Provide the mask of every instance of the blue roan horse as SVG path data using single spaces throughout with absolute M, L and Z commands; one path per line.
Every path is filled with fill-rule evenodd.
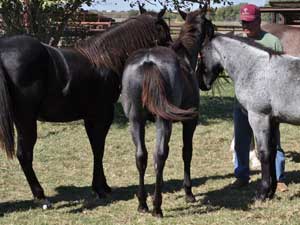
M 166 10 L 162 10 L 159 14 L 147 13 L 128 20 L 121 24 L 110 29 L 101 35 L 97 35 L 87 40 L 73 49 L 57 49 L 41 43 L 35 39 L 27 36 L 20 36 L 8 37 L 0 39 L 0 145 L 11 159 L 14 155 L 14 124 L 17 132 L 17 157 L 23 170 L 35 199 L 41 200 L 45 206 L 49 204 L 45 197 L 44 192 L 32 168 L 33 150 L 37 137 L 37 120 L 53 122 L 65 122 L 83 119 L 86 131 L 93 151 L 94 161 L 92 188 L 100 197 L 111 191 L 104 174 L 102 161 L 106 136 L 113 119 L 114 104 L 119 97 L 123 67 L 130 53 L 141 48 L 152 47 L 158 44 L 165 45 L 171 40 L 169 29 L 162 17 Z
M 178 39 L 170 48 L 164 47 L 157 47 L 138 51 L 131 56 L 128 60 L 123 74 L 121 99 L 125 113 L 130 122 L 132 138 L 136 147 L 136 163 L 139 173 L 139 188 L 137 196 L 139 201 L 138 210 L 142 212 L 148 211 L 148 207 L 146 201 L 147 196 L 144 184 L 144 176 L 147 165 L 147 152 L 144 139 L 145 135 L 145 126 L 146 120 L 155 117 L 157 131 L 156 150 L 154 154 L 154 161 L 156 177 L 156 182 L 153 200 L 153 216 L 163 217 L 161 208 L 162 200 L 161 190 L 163 181 L 163 169 L 169 152 L 169 148 L 168 144 L 172 129 L 172 121 L 183 121 L 183 145 L 184 175 L 184 187 L 187 201 L 191 202 L 196 201 L 191 189 L 190 166 L 192 155 L 192 140 L 198 117 L 199 95 L 198 81 L 194 71 L 196 66 L 198 53 L 207 34 L 213 35 L 213 28 L 212 23 L 205 18 L 206 8 L 187 14 L 180 12 L 185 21 Z
M 276 190 L 277 184 L 275 170 L 276 140 L 275 135 L 280 123 L 287 123 L 300 125 L 300 78 L 299 74 L 300 68 L 300 59 L 291 56 L 279 54 L 271 51 L 247 39 L 235 37 L 230 37 L 222 35 L 216 35 L 202 50 L 204 71 L 200 88 L 205 89 L 210 89 L 213 82 L 217 77 L 220 71 L 226 70 L 234 83 L 235 93 L 238 100 L 248 113 L 249 121 L 255 136 L 262 167 L 262 180 L 257 193 L 257 198 L 263 200 L 267 198 L 272 198 Z

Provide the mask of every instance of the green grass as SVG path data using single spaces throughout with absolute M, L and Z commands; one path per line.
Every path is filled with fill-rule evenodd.
M 184 202 L 184 193 L 182 189 L 183 163 L 181 157 L 181 124 L 175 124 L 170 144 L 170 151 L 164 172 L 164 178 L 163 209 L 165 218 L 161 219 L 154 218 L 149 214 L 140 214 L 136 211 L 137 207 L 137 199 L 135 195 L 138 185 L 138 174 L 135 165 L 134 149 L 128 129 L 128 124 L 122 112 L 121 106 L 117 104 L 117 114 L 116 119 L 108 135 L 104 160 L 104 164 L 108 182 L 113 188 L 113 193 L 108 199 L 97 200 L 90 187 L 92 176 L 92 153 L 82 123 L 61 124 L 39 123 L 38 128 L 39 137 L 34 152 L 34 168 L 47 196 L 53 204 L 53 209 L 44 211 L 33 202 L 29 187 L 17 161 L 7 160 L 4 153 L 0 153 L 0 224 L 6 225 L 13 224 L 73 224 L 202 224 L 300 224 L 300 176 L 298 176 L 300 168 L 300 148 L 298 140 L 300 134 L 297 128 L 289 125 L 281 125 L 282 145 L 286 152 L 286 175 L 289 186 L 289 191 L 285 193 L 277 193 L 275 199 L 262 203 L 252 201 L 260 175 L 258 171 L 253 172 L 251 185 L 243 190 L 232 190 L 229 186 L 234 177 L 233 172 L 232 157 L 229 147 L 233 131 L 232 122 L 233 90 L 231 86 L 226 84 L 221 97 L 217 94 L 213 96 L 209 93 L 201 93 L 201 108 L 199 125 L 196 130 L 194 140 L 194 151 L 192 163 L 193 190 L 197 200 L 196 203 L 188 204 Z M 148 191 L 153 194 L 154 184 L 154 172 L 152 160 L 152 153 L 155 143 L 155 125 L 149 123 L 147 127 L 146 142 L 149 153 L 149 160 L 145 179 Z M 147 204 L 152 208 L 150 196 Z

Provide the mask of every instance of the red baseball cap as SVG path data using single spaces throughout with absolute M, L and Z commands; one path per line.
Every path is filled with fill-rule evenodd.
M 243 21 L 251 22 L 255 20 L 256 19 L 260 18 L 260 8 L 253 4 L 245 4 L 240 7 L 240 20 Z

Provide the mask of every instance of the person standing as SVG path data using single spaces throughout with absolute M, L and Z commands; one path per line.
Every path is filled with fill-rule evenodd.
M 250 126 L 248 119 L 247 113 L 235 98 L 234 113 L 234 146 L 235 154 L 234 169 L 234 173 L 236 178 L 232 184 L 233 187 L 238 188 L 245 186 L 249 184 L 250 175 L 249 162 L 249 156 L 251 141 L 253 137 L 253 132 Z M 252 39 L 266 47 L 267 47 L 276 51 L 282 52 L 283 49 L 279 39 L 275 36 L 262 30 L 261 27 L 261 22 L 260 9 L 256 5 L 250 4 L 246 4 L 241 6 L 240 11 L 240 18 L 244 35 L 247 37 Z M 280 134 L 278 128 L 277 137 L 277 145 L 276 164 L 277 190 L 282 192 L 289 190 L 284 182 L 285 156 L 283 151 L 280 145 Z

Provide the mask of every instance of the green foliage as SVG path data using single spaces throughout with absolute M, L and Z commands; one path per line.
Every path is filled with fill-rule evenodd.
M 235 5 L 224 7 L 220 7 L 222 8 L 215 9 L 214 13 L 212 13 L 212 20 L 217 21 L 238 21 L 239 19 L 239 14 L 240 6 L 245 3 L 241 3 L 237 5 Z
M 217 21 L 239 21 L 239 10 L 241 5 L 246 4 L 244 3 L 240 3 L 240 4 L 223 7 L 214 9 L 211 15 L 212 20 Z M 269 13 L 262 13 L 261 16 L 263 21 L 270 21 L 271 14 Z M 265 6 L 269 6 L 267 3 Z
M 25 33 L 25 28 L 23 25 L 23 21 L 22 14 L 24 11 L 22 3 L 20 1 L 8 0 L 3 0 L 1 3 L 1 11 L 2 17 L 4 21 L 4 29 L 6 33 L 11 34 L 18 34 Z
M 27 33 L 35 37 L 44 42 L 49 43 L 50 39 L 52 39 L 52 44 L 56 45 L 63 33 L 69 21 L 75 20 L 75 15 L 82 5 L 83 4 L 90 5 L 98 0 L 28 0 L 28 6 L 25 6 L 24 0 L 0 0 L 0 8 L 4 24 L 4 31 L 9 35 Z M 163 0 L 146 0 L 150 3 L 157 3 L 168 6 L 170 8 L 176 8 L 189 7 L 193 5 L 205 2 L 207 0 Z M 210 2 L 218 3 L 222 2 L 225 4 L 231 4 L 231 0 L 213 0 Z M 123 0 L 132 5 L 137 4 L 138 0 Z M 24 26 L 24 15 L 27 15 L 28 26 Z M 173 19 L 177 16 L 168 13 L 169 18 Z M 136 15 L 137 11 L 130 11 L 129 15 Z M 101 0 L 101 2 L 106 2 L 106 0 Z
M 124 0 L 124 1 L 129 3 L 132 7 L 140 2 L 140 3 L 145 2 L 152 4 L 158 4 L 162 6 L 165 6 L 171 9 L 183 8 L 187 8 L 187 9 L 191 8 L 194 4 L 198 5 L 200 4 L 202 5 L 209 2 L 209 0 L 148 0 L 144 1 L 138 0 Z M 233 4 L 233 1 L 229 0 L 210 0 L 210 3 L 222 3 L 225 5 L 229 5 Z
M 137 10 L 129 10 L 128 12 L 128 16 L 131 17 L 139 15 L 139 11 Z
M 68 22 L 73 19 L 74 15 L 80 8 L 84 4 L 90 5 L 94 0 L 70 0 L 66 1 L 56 0 L 29 0 L 27 7 L 21 0 L 1 0 L 1 11 L 4 23 L 4 30 L 8 35 L 17 34 L 27 33 L 35 37 L 44 42 L 48 43 L 52 37 L 53 41 L 53 45 L 57 44 L 59 39 L 63 32 Z M 26 28 L 24 22 L 24 15 L 28 15 L 28 25 Z
M 300 2 L 299 0 L 270 0 L 273 2 Z

